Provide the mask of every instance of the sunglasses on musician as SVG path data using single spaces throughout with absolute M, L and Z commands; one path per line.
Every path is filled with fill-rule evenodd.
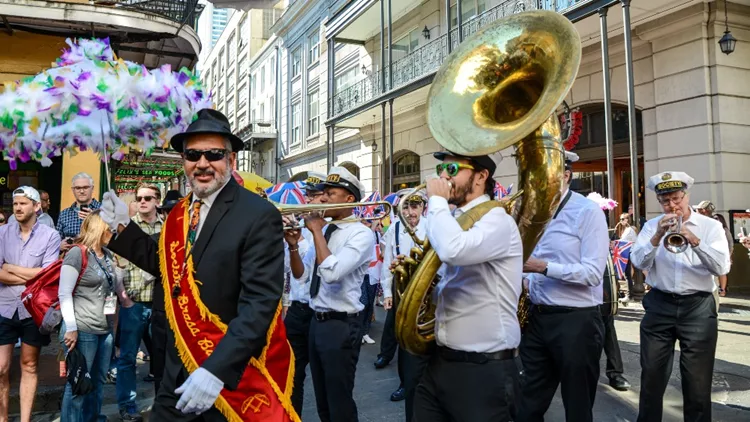
M 443 163 L 437 164 L 436 169 L 437 175 L 441 176 L 444 171 L 451 177 L 455 177 L 461 169 L 469 169 L 474 170 L 474 166 L 467 164 L 460 163 L 456 162 L 445 162 Z
M 148 195 L 144 196 L 135 196 L 136 202 L 140 202 L 143 200 L 147 202 L 150 202 L 156 198 L 155 196 Z
M 205 157 L 207 161 L 212 162 L 218 161 L 224 159 L 228 151 L 225 149 L 209 149 L 205 150 L 191 149 L 186 149 L 183 153 L 184 159 L 191 162 L 196 162 L 200 161 L 201 157 Z

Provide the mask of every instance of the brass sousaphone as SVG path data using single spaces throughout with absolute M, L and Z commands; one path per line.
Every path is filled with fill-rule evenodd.
M 564 99 L 576 78 L 581 58 L 581 42 L 577 31 L 571 22 L 560 14 L 548 11 L 531 11 L 505 17 L 469 37 L 448 56 L 436 75 L 428 95 L 427 108 L 428 125 L 436 141 L 448 151 L 469 156 L 492 154 L 514 145 L 521 195 L 506 201 L 488 201 L 472 209 L 457 219 L 461 227 L 466 231 L 492 208 L 503 206 L 515 218 L 522 238 L 524 263 L 530 255 L 560 202 L 564 170 L 564 155 L 559 124 L 555 112 Z M 399 344 L 412 354 L 426 354 L 434 340 L 435 306 L 432 302 L 432 292 L 437 282 L 437 272 L 442 263 L 427 239 L 418 239 L 412 234 L 417 246 L 407 261 L 396 271 L 395 287 L 398 304 L 396 316 L 396 333 Z M 523 325 L 527 308 L 520 306 L 519 317 Z

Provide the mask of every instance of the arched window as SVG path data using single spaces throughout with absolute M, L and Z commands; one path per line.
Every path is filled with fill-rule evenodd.
M 390 191 L 395 192 L 403 188 L 414 187 L 420 183 L 420 156 L 412 151 L 404 150 L 394 154 L 393 169 L 393 184 Z
M 346 168 L 349 172 L 351 172 L 359 181 L 360 179 L 360 167 L 355 164 L 351 162 L 347 161 L 347 162 L 342 163 L 338 166 Z

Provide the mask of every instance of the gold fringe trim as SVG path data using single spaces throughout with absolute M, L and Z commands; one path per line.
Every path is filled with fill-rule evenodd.
M 295 356 L 288 341 L 286 343 L 290 351 L 289 370 L 286 391 L 282 393 L 278 385 L 265 367 L 265 361 L 271 338 L 282 309 L 280 301 L 266 337 L 266 345 L 261 354 L 262 363 L 252 357 L 249 364 L 256 368 L 270 384 L 282 407 L 293 422 L 301 422 L 301 418 L 297 414 L 291 403 L 291 393 L 293 386 Z M 175 344 L 179 356 L 189 373 L 193 373 L 198 367 L 197 363 L 191 353 L 185 341 L 179 333 L 171 297 L 168 293 L 172 290 L 167 273 L 166 244 L 166 230 L 163 230 L 160 235 L 159 246 L 160 269 L 162 276 L 162 285 L 164 290 L 165 310 L 169 324 L 175 336 Z M 187 266 L 188 283 L 203 320 L 207 317 L 213 323 L 225 334 L 228 326 L 222 322 L 219 317 L 211 312 L 200 299 L 200 294 L 193 277 L 194 269 L 192 256 L 189 256 Z M 229 404 L 224 397 L 220 394 L 214 404 L 221 413 L 227 418 L 228 422 L 243 422 L 242 418 Z M 187 234 L 188 226 L 188 219 L 183 215 L 183 232 Z M 182 199 L 183 209 L 187 215 L 188 210 L 186 206 L 189 196 Z

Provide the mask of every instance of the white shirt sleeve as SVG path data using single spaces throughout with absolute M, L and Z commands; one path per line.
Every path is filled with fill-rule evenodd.
M 304 269 L 302 276 L 296 279 L 302 283 L 306 283 L 311 281 L 311 276 L 314 266 L 316 259 L 316 249 L 314 244 L 314 240 L 311 235 L 309 242 L 309 246 L 302 257 Z
M 382 252 L 383 254 L 383 263 L 380 281 L 383 290 L 384 298 L 392 298 L 392 283 L 393 275 L 389 269 L 394 257 L 393 247 L 394 248 L 396 226 L 394 223 L 383 237 L 385 242 Z
M 698 256 L 700 260 L 706 267 L 711 274 L 718 276 L 728 274 L 730 267 L 730 255 L 728 245 L 723 227 L 719 224 L 714 224 L 707 230 L 708 234 L 707 239 L 700 239 L 700 243 L 697 247 L 692 249 Z
M 63 319 L 65 323 L 66 332 L 70 332 L 77 331 L 77 326 L 75 316 L 73 297 L 73 293 L 75 289 L 79 273 L 73 266 L 67 265 L 62 265 L 58 294 L 60 303 L 60 307 Z
M 474 265 L 501 258 L 509 253 L 509 243 L 501 240 L 508 238 L 515 227 L 511 227 L 511 223 L 515 224 L 511 218 L 500 218 L 506 212 L 499 207 L 490 211 L 477 222 L 468 230 L 463 230 L 457 221 L 451 214 L 447 199 L 433 195 L 428 202 L 427 236 L 432 246 L 443 263 L 456 266 L 463 266 Z
M 372 256 L 373 242 L 373 238 L 370 230 L 363 226 L 368 231 L 357 231 L 349 235 L 344 244 L 335 253 L 328 256 L 318 267 L 318 271 L 322 282 L 329 283 L 334 283 L 342 281 L 344 277 L 371 260 Z
M 561 263 L 549 262 L 547 268 L 547 276 L 567 283 L 580 284 L 591 286 L 597 286 L 601 284 L 609 250 L 609 238 L 606 220 L 602 212 L 597 208 L 585 208 L 579 217 L 582 221 L 578 230 L 580 240 L 580 250 L 581 262 L 575 263 Z

